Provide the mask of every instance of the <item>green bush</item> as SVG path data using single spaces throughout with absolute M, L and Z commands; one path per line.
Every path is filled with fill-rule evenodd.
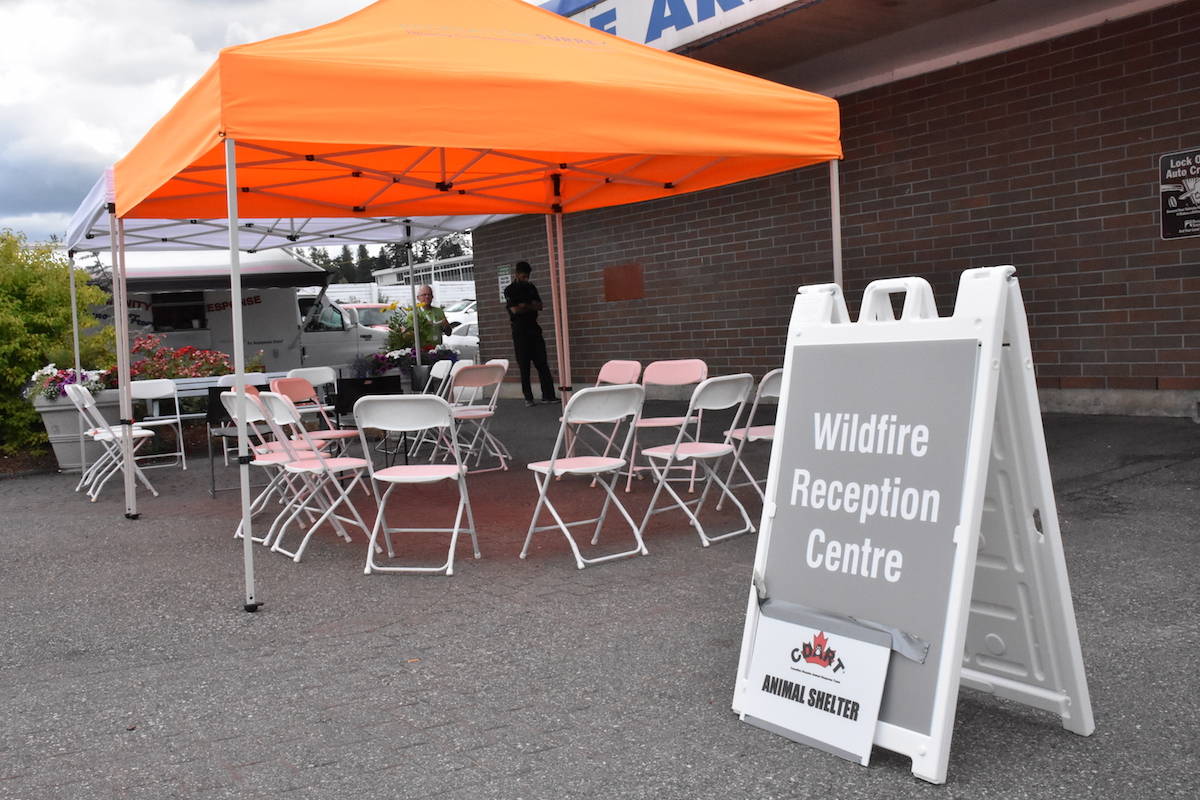
M 72 365 L 72 322 L 69 282 L 71 263 L 51 245 L 29 244 L 23 234 L 0 229 L 0 454 L 44 450 L 47 441 L 38 414 L 20 392 L 34 372 L 51 362 L 64 366 Z M 107 368 L 113 361 L 111 327 L 80 342 L 84 368 Z M 88 307 L 107 304 L 109 298 L 102 290 L 86 284 L 87 274 L 80 270 L 76 276 L 78 315 L 81 328 L 93 327 L 98 321 L 87 312 Z

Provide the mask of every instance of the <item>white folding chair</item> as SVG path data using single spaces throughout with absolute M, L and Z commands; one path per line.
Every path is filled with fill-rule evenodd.
M 158 493 L 137 464 L 137 452 L 147 441 L 155 436 L 154 432 L 137 426 L 127 427 L 120 425 L 111 425 L 100 413 L 89 390 L 77 384 L 67 384 L 64 391 L 84 420 L 85 434 L 102 447 L 102 452 L 95 462 L 83 470 L 80 480 L 75 488 L 76 493 L 85 488 L 90 501 L 95 502 L 105 483 L 115 474 L 124 470 L 124 456 L 122 445 L 127 431 L 133 446 L 135 475 L 155 497 Z
M 445 359 L 435 362 L 430 368 L 427 379 L 421 393 L 428 394 L 439 394 L 445 383 L 454 362 Z
M 635 423 L 640 414 L 644 397 L 644 387 L 634 384 L 585 388 L 573 395 L 564 410 L 563 419 L 550 459 L 528 464 L 528 468 L 533 472 L 539 495 L 520 557 L 525 560 L 535 532 L 557 529 L 566 537 L 579 569 L 587 565 L 647 553 L 641 538 L 641 531 L 618 498 L 613 489 L 625 464 L 633 436 L 634 424 L 630 424 L 622 446 L 615 456 L 572 456 L 565 452 L 568 428 L 573 425 L 610 423 L 619 426 L 625 419 Z M 595 481 L 604 489 L 606 496 L 598 517 L 566 522 L 549 498 L 549 488 L 558 478 L 569 475 L 584 476 Z M 597 545 L 610 503 L 614 504 L 633 532 L 635 545 L 632 549 L 585 559 L 570 531 L 573 526 L 596 524 L 591 544 Z M 537 526 L 543 505 L 553 518 L 554 524 Z
M 272 379 L 269 384 L 272 393 L 284 395 L 290 399 L 299 414 L 317 414 L 324 426 L 310 430 L 306 429 L 307 435 L 313 439 L 335 442 L 339 451 L 344 451 L 346 443 L 357 438 L 357 430 L 340 428 L 327 412 L 334 407 L 324 404 L 315 387 L 307 378 L 298 376 Z
M 664 489 L 688 517 L 706 548 L 711 543 L 756 530 L 742 504 L 718 475 L 714 466 L 724 456 L 732 454 L 735 448 L 727 434 L 721 442 L 699 441 L 699 429 L 695 439 L 686 436 L 685 427 L 681 424 L 674 443 L 645 449 L 641 452 L 647 457 L 658 482 L 640 528 L 642 536 L 652 514 L 670 510 L 669 506 L 655 510 L 658 497 Z M 694 390 L 687 415 L 704 410 L 720 410 L 737 407 L 730 429 L 736 429 L 754 382 L 751 375 L 745 373 L 707 379 L 699 384 Z M 713 483 L 719 487 L 723 497 L 729 497 L 740 511 L 744 525 L 739 529 L 713 536 L 706 533 L 699 519 L 700 511 Z M 684 501 L 670 484 L 667 471 L 673 466 L 689 463 L 701 467 L 705 476 L 705 486 L 699 497 L 691 501 Z
M 474 456 L 474 468 L 469 471 L 473 473 L 508 469 L 507 462 L 512 457 L 506 446 L 489 431 L 490 423 L 494 417 L 499 395 L 498 389 L 506 370 L 498 364 L 468 365 L 451 373 L 449 397 L 473 397 L 486 398 L 486 402 L 474 404 L 452 405 L 452 411 L 459 437 L 459 448 L 463 453 L 463 463 L 469 465 Z M 446 436 L 440 435 L 430 460 L 435 460 L 446 448 Z M 485 455 L 496 458 L 497 465 L 485 468 L 480 466 Z
M 294 404 L 287 396 L 273 392 L 263 392 L 256 398 L 262 405 L 264 416 L 287 457 L 282 463 L 284 471 L 300 478 L 300 490 L 290 497 L 268 534 L 273 537 L 270 550 L 286 555 L 299 562 L 307 545 L 318 528 L 328 520 L 340 536 L 347 541 L 352 540 L 342 523 L 357 525 L 366 535 L 369 529 L 348 495 L 357 486 L 364 486 L 363 477 L 371 463 L 367 459 L 327 454 L 306 429 Z M 282 546 L 288 528 L 302 514 L 319 514 L 308 527 L 299 545 L 293 552 Z M 347 506 L 351 516 L 338 515 L 338 508 Z M 295 445 L 302 441 L 306 447 L 302 450 Z
M 568 455 L 573 456 L 577 445 L 582 444 L 593 454 L 607 456 L 618 433 L 622 420 L 617 420 L 607 434 L 596 427 L 596 423 L 582 419 L 577 419 L 573 436 L 569 437 Z M 594 386 L 636 384 L 641 374 L 641 363 L 633 360 L 609 360 L 601 367 Z M 604 442 L 603 452 L 583 438 L 583 434 L 590 431 Z
M 783 368 L 769 371 L 760 381 L 746 419 L 745 427 L 735 428 L 725 432 L 727 436 L 737 443 L 726 479 L 730 489 L 734 489 L 749 485 L 754 487 L 762 501 L 766 502 L 763 487 L 765 479 L 756 479 L 741 457 L 747 442 L 774 441 L 775 425 L 753 425 L 760 402 L 764 398 L 778 398 L 781 394 Z M 748 480 L 743 483 L 733 483 L 734 470 L 739 467 Z M 715 507 L 720 511 L 724 499 L 723 495 Z
M 648 388 L 652 386 L 674 387 L 698 384 L 707 378 L 707 364 L 701 359 L 681 359 L 650 362 L 645 369 L 642 378 L 642 385 Z M 626 492 L 631 490 L 633 476 L 641 471 L 651 467 L 636 465 L 639 443 L 638 431 L 652 429 L 664 429 L 677 428 L 685 435 L 689 425 L 694 425 L 698 429 L 702 418 L 699 414 L 694 416 L 690 413 L 681 417 L 641 417 L 636 424 L 634 441 L 627 470 Z M 694 468 L 689 471 L 689 490 L 693 487 L 695 476 Z
M 236 433 L 231 433 L 227 426 L 221 426 L 218 430 L 209 425 L 208 434 L 210 441 L 214 436 L 222 440 L 222 452 L 224 465 L 229 466 L 229 454 L 236 449 Z M 255 386 L 268 385 L 268 378 L 265 372 L 244 373 L 244 382 L 246 386 Z M 221 388 L 234 388 L 236 384 L 236 374 L 218 375 L 217 386 Z M 215 483 L 213 483 L 211 493 L 215 495 Z M 210 449 L 210 471 L 212 466 Z
M 139 461 L 154 461 L 141 466 L 145 469 L 174 466 L 178 464 L 183 470 L 187 469 L 182 423 L 175 381 L 169 379 L 133 380 L 130 385 L 132 400 L 145 402 L 146 412 L 140 419 L 135 419 L 137 426 L 146 429 L 173 428 L 175 432 L 175 450 L 168 453 L 157 453 L 138 456 Z M 172 405 L 169 411 L 164 414 L 158 404 L 164 400 L 170 400 Z M 171 460 L 163 462 L 167 457 Z
M 453 404 L 456 402 L 451 399 L 451 386 L 455 375 L 461 370 L 476 363 L 471 359 L 460 359 L 453 362 L 442 360 L 435 363 L 431 370 L 431 377 L 434 370 L 441 364 L 447 365 L 441 373 L 442 377 L 441 381 L 435 390 L 435 394 Z M 428 443 L 436 453 L 437 447 L 436 436 L 430 431 L 422 431 L 414 440 L 409 450 L 410 458 L 418 456 L 422 447 Z
M 265 469 L 271 473 L 270 479 L 251 503 L 250 514 L 252 518 L 261 512 L 267 505 L 272 496 L 277 496 L 280 503 L 288 503 L 290 498 L 301 492 L 300 480 L 283 469 L 283 463 L 292 459 L 283 441 L 268 438 L 264 432 L 272 429 L 267 419 L 263 404 L 258 399 L 259 392 L 254 386 L 246 386 L 247 400 L 245 410 L 249 451 L 252 456 L 251 466 Z M 236 391 L 221 392 L 220 399 L 235 430 L 239 417 Z M 252 536 L 252 541 L 268 545 L 274 532 L 274 528 L 270 528 L 260 536 Z M 291 444 L 295 450 L 303 450 L 306 446 L 305 442 L 292 440 Z M 234 534 L 235 538 L 242 538 L 243 532 L 240 520 Z M 318 441 L 317 446 L 323 448 L 327 443 Z
M 442 430 L 454 463 L 442 464 L 413 464 L 397 465 L 377 470 L 372 462 L 368 467 L 378 506 L 377 516 L 371 531 L 364 572 L 433 573 L 453 574 L 453 563 L 459 534 L 465 530 L 470 535 L 475 559 L 481 557 L 465 479 L 466 469 L 459 455 L 454 421 L 450 406 L 444 399 L 432 395 L 370 396 L 359 399 L 354 406 L 355 423 L 366 447 L 364 430 L 371 429 L 400 434 L 422 430 Z M 392 492 L 400 485 L 431 484 L 443 481 L 456 481 L 459 497 L 453 528 L 390 527 L 386 523 L 386 507 Z M 438 567 L 378 564 L 375 560 L 380 533 L 384 536 L 389 558 L 395 558 L 393 533 L 450 533 L 451 537 L 446 561 Z M 423 504 L 411 501 L 406 508 L 409 512 Z M 382 484 L 387 486 L 381 497 L 378 490 Z M 461 527 L 465 515 L 467 527 Z

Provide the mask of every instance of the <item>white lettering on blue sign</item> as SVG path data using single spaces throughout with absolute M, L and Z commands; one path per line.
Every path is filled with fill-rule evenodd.
M 792 0 L 552 0 L 541 5 L 547 9 L 611 34 L 666 50 L 675 49 L 789 4 Z

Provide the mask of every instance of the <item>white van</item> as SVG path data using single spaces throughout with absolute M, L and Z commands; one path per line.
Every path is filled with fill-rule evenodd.
M 242 296 L 244 352 L 248 360 L 261 351 L 266 371 L 282 371 L 301 366 L 348 367 L 357 356 L 383 351 L 388 332 L 358 324 L 357 317 L 323 295 L 297 298 L 297 287 L 323 285 L 329 274 L 282 252 L 276 252 L 244 255 Z M 163 337 L 164 345 L 173 348 L 187 346 L 233 353 L 232 308 L 227 257 L 220 253 L 138 253 L 128 253 L 128 301 L 131 337 L 150 332 Z M 112 309 L 96 311 L 99 318 L 110 318 Z

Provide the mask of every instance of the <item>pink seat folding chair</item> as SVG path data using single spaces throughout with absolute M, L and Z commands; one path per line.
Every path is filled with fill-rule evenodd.
M 635 424 L 640 413 L 644 396 L 644 387 L 632 384 L 585 388 L 571 397 L 564 412 L 561 426 L 550 459 L 527 464 L 532 473 L 540 495 L 519 557 L 526 559 L 535 532 L 558 529 L 566 538 L 580 570 L 583 566 L 648 553 L 641 538 L 641 531 L 615 493 L 614 488 L 626 463 L 633 436 L 634 425 L 630 424 L 619 453 L 611 455 L 570 456 L 565 442 L 570 426 L 593 423 L 618 425 L 627 420 Z M 549 497 L 550 486 L 563 476 L 582 476 L 599 484 L 604 490 L 606 497 L 597 517 L 566 522 Z M 632 530 L 635 546 L 631 549 L 590 558 L 584 557 L 570 531 L 571 527 L 595 524 L 591 544 L 597 545 L 610 505 L 614 505 Z M 546 525 L 537 525 L 543 506 L 555 521 Z
M 282 468 L 290 476 L 295 476 L 298 480 L 267 535 L 272 551 L 288 556 L 298 563 L 315 531 L 327 520 L 344 540 L 352 541 L 343 523 L 355 525 L 366 535 L 369 529 L 349 496 L 357 485 L 366 490 L 363 478 L 369 467 L 368 459 L 333 455 L 323 452 L 322 445 L 305 429 L 298 411 L 289 397 L 278 393 L 264 392 L 256 398 L 247 398 L 261 403 L 261 410 L 277 441 L 282 445 Z M 288 550 L 283 544 L 287 528 L 304 514 L 312 520 L 294 551 Z M 337 513 L 344 505 L 351 516 Z
M 459 534 L 465 531 L 470 536 L 475 559 L 481 557 L 465 479 L 466 469 L 460 457 L 451 407 L 443 398 L 429 395 L 362 397 L 354 405 L 354 417 L 361 436 L 369 429 L 398 434 L 424 430 L 441 431 L 452 459 L 452 464 L 405 464 L 379 469 L 369 465 L 372 488 L 376 496 L 378 511 L 371 530 L 364 572 L 427 573 L 452 575 L 454 558 Z M 458 486 L 459 500 L 452 528 L 391 527 L 386 524 L 386 510 L 389 499 L 397 487 L 434 484 L 443 481 L 454 481 Z M 375 560 L 380 534 L 384 537 L 389 558 L 395 558 L 393 533 L 451 533 L 446 562 L 436 567 L 380 564 Z M 429 503 L 409 498 L 408 513 Z M 386 485 L 381 497 L 378 489 Z
M 580 419 L 574 423 L 573 436 L 569 437 L 568 455 L 573 455 L 577 446 L 581 444 L 594 454 L 607 456 L 619 431 L 621 420 L 617 421 L 609 432 L 605 433 L 596 427 L 597 423 Z M 594 386 L 637 384 L 641 374 L 641 363 L 633 360 L 609 360 L 601 368 Z M 605 444 L 602 451 L 583 439 L 583 434 L 589 431 L 599 437 Z
M 781 394 L 783 368 L 769 371 L 760 381 L 748 414 L 745 426 L 726 431 L 726 435 L 736 443 L 736 449 L 725 480 L 731 490 L 751 485 L 765 503 L 765 496 L 763 488 L 766 479 L 756 479 L 743 460 L 742 455 L 747 442 L 774 441 L 775 425 L 755 425 L 754 422 L 760 402 L 764 398 L 779 398 Z M 739 467 L 748 480 L 742 483 L 733 483 L 734 473 Z M 720 511 L 724 499 L 723 495 L 716 507 Z
M 506 446 L 489 431 L 490 422 L 494 417 L 499 396 L 499 386 L 507 370 L 500 364 L 468 365 L 453 372 L 450 381 L 449 397 L 478 398 L 483 402 L 452 406 L 463 464 L 470 466 L 473 458 L 475 468 L 468 470 L 473 473 L 508 469 L 507 461 L 511 458 Z M 448 441 L 443 431 L 437 438 L 432 460 L 448 457 Z M 480 467 L 485 456 L 496 459 L 495 466 Z
M 653 514 L 671 510 L 671 505 L 656 510 L 657 501 L 664 488 L 678 507 L 684 511 L 705 547 L 714 542 L 756 530 L 743 505 L 719 476 L 715 468 L 720 459 L 734 452 L 735 446 L 727 434 L 721 442 L 708 442 L 686 436 L 685 426 L 681 425 L 674 443 L 645 449 L 641 452 L 649 460 L 658 483 L 641 524 L 641 532 L 644 537 L 646 525 Z M 742 374 L 705 379 L 694 390 L 687 415 L 704 410 L 721 410 L 736 407 L 731 429 L 736 429 L 754 382 L 751 374 Z M 724 497 L 728 497 L 739 509 L 744 525 L 740 528 L 717 535 L 707 535 L 699 519 L 699 515 L 710 489 L 715 482 Z M 689 464 L 698 465 L 704 474 L 704 488 L 699 497 L 685 502 L 670 484 L 667 471 L 673 466 Z
M 282 466 L 291 459 L 285 442 L 268 438 L 270 427 L 256 387 L 246 386 L 247 401 L 245 411 L 251 466 L 264 469 L 271 473 L 269 481 L 251 503 L 250 514 L 252 518 L 261 512 L 266 507 L 273 496 L 285 504 L 302 490 L 298 477 L 290 475 Z M 220 399 L 234 427 L 240 417 L 236 391 L 221 392 Z M 252 541 L 269 545 L 273 529 L 269 530 L 260 536 L 252 536 Z M 306 442 L 292 440 L 291 444 L 297 451 L 307 448 Z M 242 538 L 243 532 L 240 521 L 234 533 L 235 538 Z M 323 450 L 328 442 L 317 441 L 317 446 Z
M 655 361 L 647 365 L 642 377 L 642 385 L 648 388 L 652 386 L 676 387 L 700 383 L 707 378 L 707 365 L 703 360 L 697 359 Z M 641 417 L 637 423 L 632 450 L 630 456 L 625 491 L 630 491 L 634 475 L 651 467 L 636 465 L 639 442 L 638 432 L 656 428 L 678 428 L 686 437 L 689 424 L 695 426 L 697 430 L 701 420 L 700 415 L 693 415 L 689 412 L 686 416 L 678 417 Z M 694 483 L 695 474 L 694 469 L 689 471 L 689 491 Z
M 126 436 L 130 437 L 133 448 L 135 477 L 156 497 L 158 493 L 137 464 L 137 452 L 147 441 L 155 436 L 155 432 L 136 426 L 128 427 L 111 424 L 103 418 L 90 391 L 79 384 L 69 384 L 64 387 L 67 395 L 84 420 L 85 435 L 102 447 L 102 452 L 95 462 L 83 469 L 81 477 L 75 488 L 76 493 L 85 488 L 90 501 L 95 503 L 102 488 L 112 476 L 124 470 L 124 455 L 122 446 Z
M 314 386 L 306 377 L 286 377 L 270 380 L 271 393 L 285 396 L 291 400 L 299 414 L 318 414 L 324 423 L 324 427 L 306 431 L 310 439 L 317 440 L 328 440 L 336 443 L 341 451 L 349 440 L 358 439 L 356 430 L 339 428 L 326 412 L 331 406 L 324 405 Z

